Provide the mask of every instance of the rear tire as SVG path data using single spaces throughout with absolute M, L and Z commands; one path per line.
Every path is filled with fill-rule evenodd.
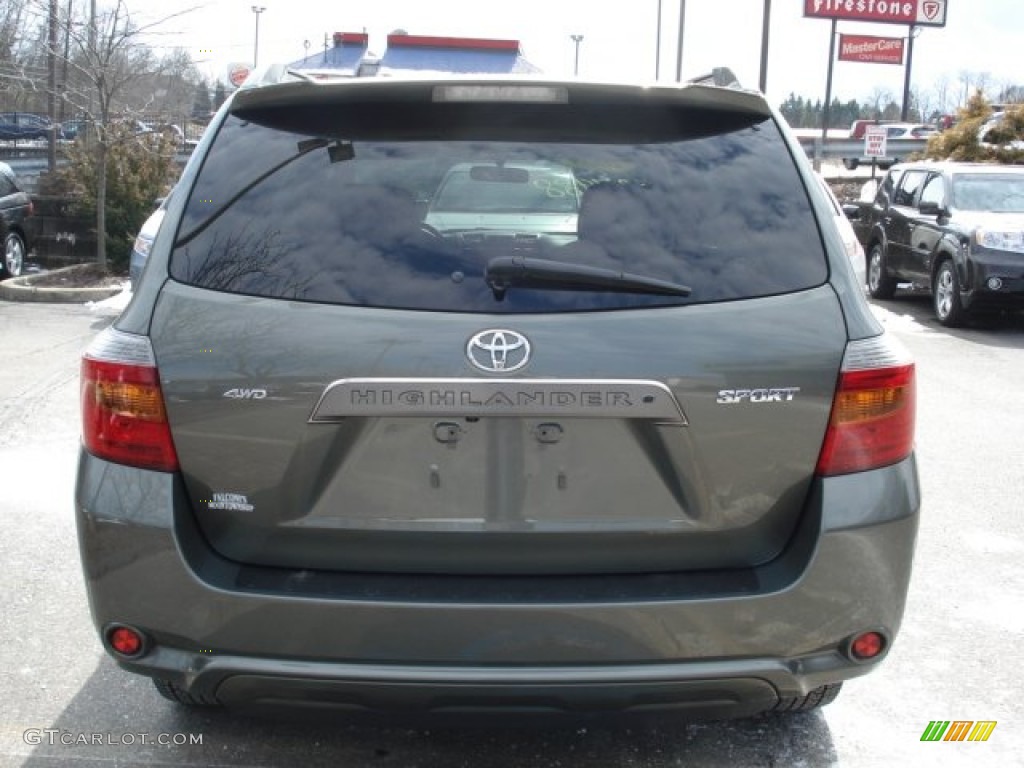
M 211 708 L 221 706 L 215 699 L 191 694 L 172 682 L 161 679 L 153 678 L 153 683 L 158 693 L 165 698 L 182 706 L 197 708 Z
M 774 708 L 770 712 L 775 713 L 790 713 L 811 711 L 827 705 L 836 699 L 842 687 L 842 682 L 831 684 L 827 684 L 813 690 L 805 696 L 781 698 Z
M 873 299 L 892 299 L 898 284 L 896 280 L 887 274 L 886 260 L 883 247 L 880 243 L 876 243 L 871 246 L 868 256 L 867 273 L 868 292 Z
M 947 327 L 957 327 L 963 324 L 966 314 L 961 301 L 959 281 L 955 266 L 951 260 L 947 259 L 940 264 L 935 276 L 932 287 L 933 308 L 937 319 L 943 325 Z
M 846 169 L 852 171 L 857 169 L 859 165 L 859 160 L 856 158 L 843 158 L 842 161 L 843 164 Z

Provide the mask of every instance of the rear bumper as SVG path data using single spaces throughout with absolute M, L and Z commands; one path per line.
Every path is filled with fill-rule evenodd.
M 184 674 L 181 666 L 196 664 L 197 658 L 161 650 L 145 666 L 123 665 L 128 670 L 171 680 L 198 696 L 242 709 L 296 707 L 361 714 L 383 713 L 439 717 L 494 713 L 498 714 L 586 716 L 646 714 L 668 711 L 713 718 L 750 716 L 771 709 L 778 701 L 778 691 L 789 687 L 794 673 L 793 665 L 765 659 L 747 661 L 741 670 L 734 662 L 706 662 L 657 665 L 632 665 L 494 668 L 465 666 L 418 666 L 316 662 L 290 662 L 234 657 L 215 658 Z M 833 660 L 822 658 L 799 661 L 798 666 L 820 664 L 819 674 L 828 670 Z
M 145 656 L 118 662 L 132 672 L 170 680 L 194 694 L 231 704 L 288 703 L 353 710 L 448 712 L 503 710 L 581 713 L 686 709 L 719 716 L 744 715 L 770 708 L 781 697 L 802 696 L 817 687 L 863 674 L 875 665 L 851 661 L 842 650 L 852 635 L 874 628 L 894 639 L 902 617 L 916 535 L 919 498 L 914 459 L 881 470 L 815 482 L 802 526 L 784 555 L 768 565 L 742 572 L 575 579 L 562 577 L 485 579 L 343 575 L 238 566 L 212 553 L 196 529 L 178 477 L 131 469 L 82 455 L 76 496 L 81 552 L 94 621 L 101 631 L 113 621 L 142 629 L 152 642 Z

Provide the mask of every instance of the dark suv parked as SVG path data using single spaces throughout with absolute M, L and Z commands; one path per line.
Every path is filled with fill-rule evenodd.
M 900 627 L 918 520 L 919 494 L 913 452 L 915 366 L 871 316 L 825 199 L 798 144 L 759 93 L 699 84 L 647 87 L 517 79 L 367 80 L 290 81 L 237 91 L 210 126 L 171 197 L 131 305 L 84 355 L 82 386 L 84 440 L 75 499 L 91 611 L 106 648 L 126 670 L 152 677 L 162 695 L 189 705 L 271 703 L 408 712 L 643 712 L 659 708 L 724 715 L 809 709 L 833 700 L 843 680 L 869 672 L 889 650 Z M 455 172 L 472 181 L 474 204 L 433 205 L 438 188 Z
M 0 278 L 17 276 L 21 274 L 24 264 L 24 260 L 30 246 L 28 234 L 28 219 L 33 215 L 34 207 L 31 198 L 21 187 L 12 169 L 5 163 L 0 163 L 0 239 L 3 243 L 3 259 L 0 263 Z
M 5 112 L 0 114 L 0 140 L 32 140 L 47 139 L 51 133 L 56 133 L 57 138 L 62 138 L 62 133 L 59 126 L 55 126 L 47 117 L 25 112 Z
M 890 171 L 878 189 L 873 203 L 848 209 L 868 252 L 868 289 L 873 298 L 891 298 L 902 281 L 932 291 L 935 316 L 946 326 L 960 325 L 970 313 L 1024 308 L 1024 167 L 945 162 L 905 164 Z

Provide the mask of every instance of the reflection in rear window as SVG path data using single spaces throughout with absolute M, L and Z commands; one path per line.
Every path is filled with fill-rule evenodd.
M 599 131 L 588 143 L 474 140 L 461 130 L 458 141 L 437 139 L 388 141 L 344 138 L 343 125 L 331 140 L 279 130 L 229 116 L 217 136 L 187 202 L 170 265 L 176 280 L 213 290 L 302 301 L 410 309 L 497 313 L 610 309 L 714 302 L 791 292 L 822 284 L 827 276 L 826 260 L 804 186 L 772 120 L 717 135 L 645 143 L 641 132 L 633 142 L 602 143 Z M 483 279 L 489 261 L 510 256 L 608 269 L 690 286 L 689 297 L 601 290 L 589 285 L 570 290 L 530 285 L 495 293 Z

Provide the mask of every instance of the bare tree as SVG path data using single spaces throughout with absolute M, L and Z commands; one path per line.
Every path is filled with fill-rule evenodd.
M 894 96 L 892 91 L 886 88 L 878 87 L 874 87 L 870 94 L 866 105 L 870 108 L 871 113 L 870 117 L 874 119 L 880 119 L 883 115 L 885 108 L 894 101 Z
M 60 95 L 76 112 L 87 117 L 92 132 L 93 150 L 97 167 L 96 192 L 97 263 L 104 270 L 107 266 L 106 241 L 104 235 L 106 228 L 107 157 L 111 147 L 111 124 L 120 114 L 116 105 L 134 83 L 160 75 L 167 65 L 155 56 L 145 38 L 152 30 L 180 13 L 144 25 L 134 24 L 124 0 L 115 0 L 114 4 L 83 24 L 66 12 L 57 20 L 66 50 L 52 51 L 69 68 L 68 78 Z M 35 1 L 49 13 L 49 6 L 42 0 Z
M 45 57 L 45 30 L 42 23 L 43 19 L 34 12 L 30 0 L 0 0 L 0 89 L 6 109 L 41 109 L 45 99 L 43 84 L 46 78 Z
M 959 90 L 957 107 L 965 107 L 974 93 L 979 90 L 983 95 L 987 95 L 989 89 L 994 83 L 991 73 L 987 72 L 979 72 L 967 70 L 960 70 L 958 74 L 958 80 Z
M 916 86 L 911 88 L 911 112 L 916 111 L 918 121 L 928 121 L 932 119 L 933 107 L 930 92 Z
M 993 78 L 990 72 L 980 72 L 976 74 L 974 84 L 977 90 L 979 91 L 987 97 L 990 96 L 989 90 L 994 84 Z
M 949 114 L 951 110 L 949 103 L 949 99 L 950 81 L 948 75 L 944 74 L 937 78 L 933 87 L 936 99 L 936 107 L 940 114 Z
M 1024 103 L 1024 86 L 1010 82 L 1006 82 L 1001 88 L 999 96 L 999 102 L 1006 104 L 1020 104 Z

